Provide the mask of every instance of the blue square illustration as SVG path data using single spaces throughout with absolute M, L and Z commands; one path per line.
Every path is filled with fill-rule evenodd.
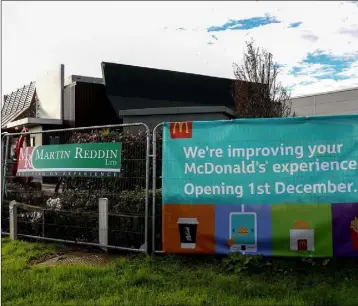
M 271 213 L 271 205 L 263 204 L 249 204 L 251 205 L 243 204 L 232 205 L 228 204 L 215 204 L 215 231 L 216 253 L 221 254 L 227 254 L 233 252 L 244 252 L 250 254 L 262 254 L 266 256 L 272 256 L 272 236 Z
M 234 212 L 230 214 L 230 231 L 231 229 L 230 238 L 234 239 L 236 245 L 256 245 L 256 231 L 257 233 L 256 226 L 256 213 Z

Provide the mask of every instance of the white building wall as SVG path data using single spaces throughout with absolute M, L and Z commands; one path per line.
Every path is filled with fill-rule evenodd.
M 322 115 L 354 114 L 358 114 L 358 87 L 350 89 L 307 96 L 292 98 L 292 107 L 295 112 L 297 116 Z
M 37 77 L 36 82 L 36 92 L 38 100 L 38 118 L 45 119 L 63 119 L 63 100 L 64 78 L 64 65 L 60 65 L 54 69 L 46 71 Z

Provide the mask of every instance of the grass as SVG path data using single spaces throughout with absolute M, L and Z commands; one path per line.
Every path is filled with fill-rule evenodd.
M 168 256 L 149 258 L 141 256 L 122 257 L 103 267 L 70 266 L 40 267 L 33 266 L 28 262 L 56 252 L 56 246 L 52 245 L 18 241 L 12 242 L 7 239 L 2 239 L 2 305 L 311 305 L 358 305 L 358 294 L 357 265 L 344 262 L 337 268 L 326 267 L 320 271 L 310 271 L 288 274 L 271 274 L 265 273 L 251 275 L 225 272 L 219 260 L 212 258 L 193 258 Z

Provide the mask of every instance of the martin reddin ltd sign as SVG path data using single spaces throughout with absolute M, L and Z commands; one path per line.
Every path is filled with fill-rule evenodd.
M 118 176 L 121 168 L 121 153 L 122 143 L 87 143 L 85 144 L 76 144 L 50 145 L 21 148 L 18 158 L 18 165 L 17 176 L 60 176 L 109 177 Z

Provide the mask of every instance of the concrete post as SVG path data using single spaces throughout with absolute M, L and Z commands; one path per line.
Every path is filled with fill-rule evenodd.
M 18 231 L 17 224 L 17 206 L 16 201 L 11 201 L 9 205 L 9 214 L 10 232 L 10 239 L 13 240 L 17 240 L 17 235 Z
M 103 245 L 108 245 L 108 199 L 106 198 L 99 198 L 98 204 L 99 206 L 99 243 Z M 108 251 L 108 249 L 106 248 L 102 248 L 103 250 Z

